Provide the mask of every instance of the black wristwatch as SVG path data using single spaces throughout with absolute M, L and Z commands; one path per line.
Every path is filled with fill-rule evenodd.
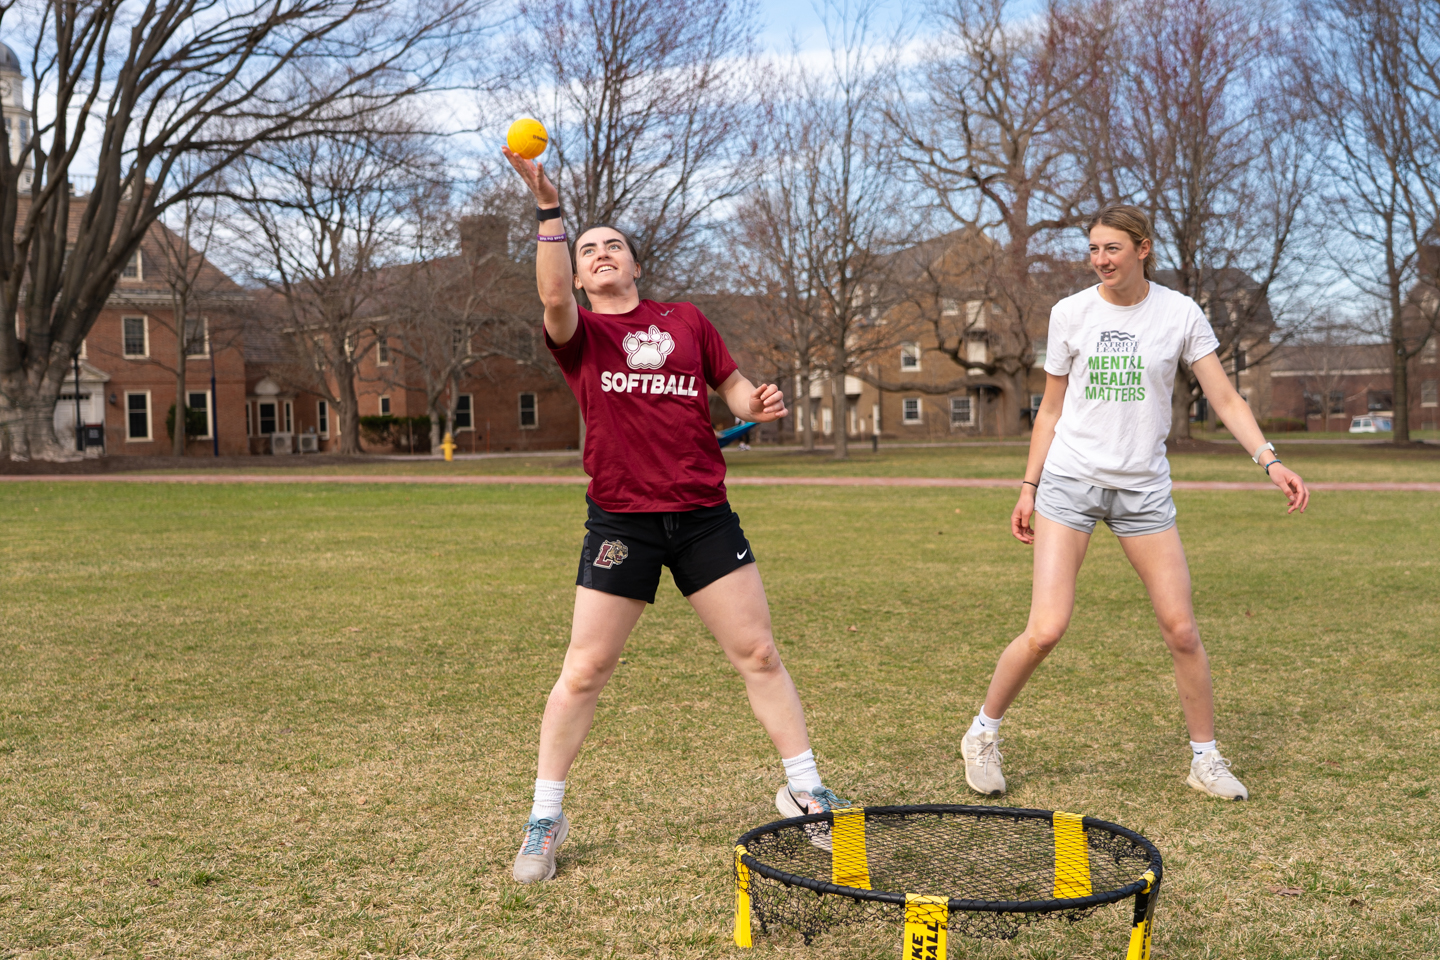
M 554 208 L 543 208 L 536 206 L 536 215 L 537 221 L 542 222 L 553 219 L 559 218 L 563 216 L 563 209 L 558 206 Z

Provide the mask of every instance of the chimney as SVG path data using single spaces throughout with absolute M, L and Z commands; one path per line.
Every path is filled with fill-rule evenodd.
M 504 217 L 492 214 L 464 216 L 459 221 L 459 231 L 462 257 L 473 263 L 493 253 L 502 257 L 507 256 L 508 222 Z

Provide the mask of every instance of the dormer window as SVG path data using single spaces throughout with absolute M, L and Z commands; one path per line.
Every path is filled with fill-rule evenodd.
M 122 277 L 126 279 L 143 279 L 142 262 L 141 252 L 137 249 L 129 260 L 122 269 Z

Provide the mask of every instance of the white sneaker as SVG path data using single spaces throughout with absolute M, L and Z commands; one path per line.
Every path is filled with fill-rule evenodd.
M 794 793 L 786 785 L 780 788 L 776 796 L 776 808 L 787 818 L 822 813 L 851 806 L 851 802 L 840 798 L 827 788 L 821 786 L 811 793 L 804 792 Z M 812 845 L 828 852 L 833 848 L 828 824 L 816 823 L 803 827 Z
M 521 848 L 516 858 L 512 874 L 517 883 L 527 884 L 551 880 L 556 872 L 556 858 L 559 848 L 566 838 L 569 826 L 567 819 L 562 812 L 557 819 L 531 819 L 527 822 Z
M 975 736 L 967 732 L 961 742 L 967 784 L 978 793 L 990 796 L 999 796 L 1005 794 L 1006 784 L 1001 768 L 1002 755 L 998 747 L 1003 741 L 996 732 L 985 730 Z
M 1218 750 L 1210 750 L 1193 759 L 1190 773 L 1187 779 L 1187 784 L 1193 788 L 1220 798 L 1239 801 L 1248 800 L 1248 790 L 1230 771 L 1230 761 L 1222 757 Z

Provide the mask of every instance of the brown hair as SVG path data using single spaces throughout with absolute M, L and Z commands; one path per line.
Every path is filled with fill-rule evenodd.
M 1151 251 L 1142 261 L 1143 275 L 1146 280 L 1153 280 L 1155 271 L 1154 265 L 1155 251 L 1154 231 L 1150 220 L 1143 210 L 1132 205 L 1114 204 L 1104 208 L 1090 218 L 1085 225 L 1086 236 L 1097 226 L 1102 225 L 1127 233 L 1138 250 L 1143 241 L 1150 241 Z
M 634 243 L 628 233 L 609 223 L 600 222 L 588 226 L 577 235 L 573 245 L 577 254 L 579 239 L 592 230 L 603 228 L 613 230 L 623 238 L 637 266 L 639 262 L 638 252 Z

